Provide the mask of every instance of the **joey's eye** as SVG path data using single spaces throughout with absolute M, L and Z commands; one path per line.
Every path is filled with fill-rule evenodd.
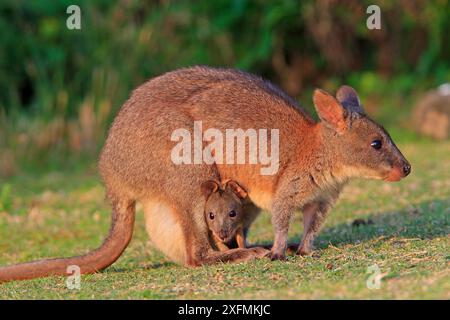
M 229 216 L 232 217 L 236 217 L 237 214 L 235 210 L 233 210 L 229 212 Z
M 214 217 L 214 213 L 210 212 L 209 213 L 209 217 L 212 221 L 213 220 L 215 216 Z
M 380 140 L 376 139 L 378 140 L 373 140 L 371 143 L 371 147 L 377 150 L 378 150 L 382 147 L 382 143 L 381 140 Z

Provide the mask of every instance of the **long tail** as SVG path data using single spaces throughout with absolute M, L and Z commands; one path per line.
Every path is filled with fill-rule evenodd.
M 67 258 L 45 259 L 2 267 L 0 267 L 0 283 L 15 280 L 31 279 L 56 275 L 67 275 L 67 268 L 73 265 L 78 266 L 82 274 L 97 272 L 109 266 L 119 258 L 127 246 L 132 237 L 135 215 L 135 201 L 113 201 L 112 205 L 113 207 L 112 222 L 108 236 L 100 247 L 84 255 Z

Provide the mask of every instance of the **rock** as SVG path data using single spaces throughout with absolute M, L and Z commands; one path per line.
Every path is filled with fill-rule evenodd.
M 419 100 L 413 112 L 413 124 L 419 134 L 431 137 L 437 140 L 444 140 L 450 138 L 450 84 L 447 83 L 442 85 L 436 90 L 429 91 Z

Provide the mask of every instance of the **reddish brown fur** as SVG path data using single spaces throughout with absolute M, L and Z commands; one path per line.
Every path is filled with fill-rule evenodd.
M 124 104 L 111 127 L 99 161 L 99 168 L 112 203 L 128 203 L 127 209 L 136 201 L 159 203 L 166 209 L 160 214 L 170 214 L 182 230 L 182 237 L 173 240 L 185 247 L 184 254 L 178 260 L 187 265 L 198 265 L 226 261 L 242 261 L 266 255 L 263 248 L 235 249 L 224 252 L 214 251 L 210 244 L 203 214 L 204 201 L 198 186 L 205 180 L 222 178 L 236 180 L 248 191 L 249 197 L 258 207 L 271 210 L 275 239 L 271 254 L 272 259 L 284 259 L 290 217 L 297 208 L 303 209 L 305 231 L 298 253 L 305 254 L 310 252 L 313 237 L 327 213 L 337 198 L 342 187 L 349 178 L 358 177 L 389 179 L 393 169 L 404 176 L 409 173 L 409 165 L 384 130 L 364 115 L 354 90 L 344 86 L 338 91 L 337 100 L 323 91 L 314 92 L 314 101 L 321 121 L 316 123 L 288 96 L 272 84 L 254 76 L 236 70 L 194 67 L 175 71 L 152 79 L 135 90 L 129 100 Z M 276 128 L 280 130 L 280 169 L 274 176 L 261 176 L 258 165 L 176 165 L 171 162 L 170 153 L 175 143 L 169 140 L 173 130 L 181 128 L 192 130 L 194 120 L 203 120 L 203 129 L 210 127 L 222 130 L 229 128 Z M 43 267 L 34 273 L 36 262 L 0 268 L 0 281 L 65 273 L 64 267 L 69 264 L 80 264 L 83 272 L 91 272 L 102 269 L 115 261 L 125 248 L 131 235 L 134 210 L 120 210 L 116 208 L 114 216 L 115 223 L 110 236 L 101 248 L 80 258 L 58 259 L 57 267 L 50 259 L 39 262 Z M 376 152 L 370 146 L 371 139 L 382 139 L 384 147 Z M 147 220 L 147 225 L 159 226 L 152 213 Z M 170 226 L 161 233 L 166 236 L 171 233 Z

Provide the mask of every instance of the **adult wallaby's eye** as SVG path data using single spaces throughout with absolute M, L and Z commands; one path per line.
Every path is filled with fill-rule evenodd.
M 229 212 L 229 216 L 232 217 L 236 217 L 237 214 L 235 210 L 233 210 Z
M 214 213 L 210 212 L 209 213 L 209 217 L 212 221 L 213 220 L 215 216 L 214 217 Z
M 371 147 L 377 150 L 378 150 L 382 147 L 382 143 L 381 140 L 380 140 L 376 139 L 378 140 L 373 140 L 371 143 Z

